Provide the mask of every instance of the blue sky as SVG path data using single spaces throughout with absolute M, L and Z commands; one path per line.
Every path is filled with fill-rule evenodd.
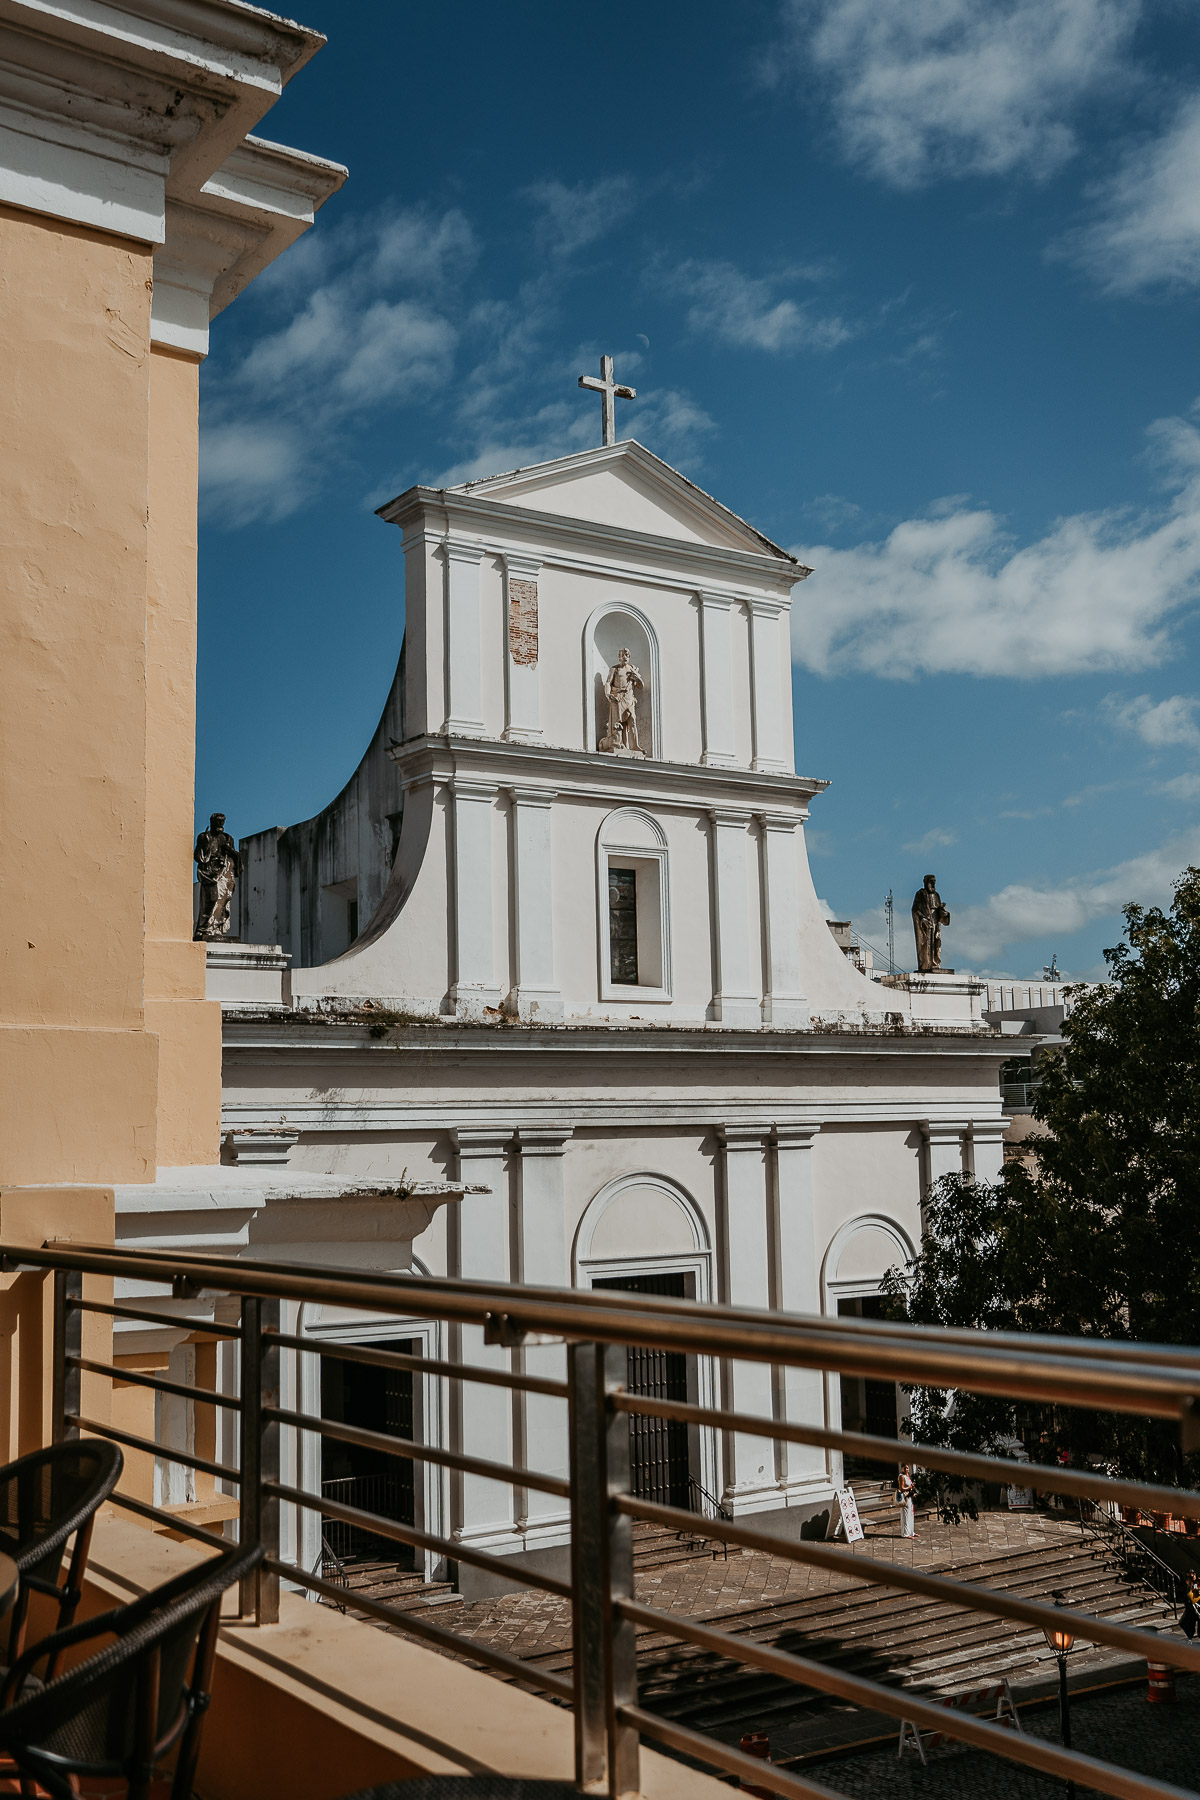
M 811 847 L 818 892 L 878 943 L 883 893 L 894 888 L 906 954 L 908 900 L 930 868 L 952 910 L 946 962 L 996 973 L 1098 972 L 1125 901 L 1163 902 L 1180 868 L 1200 858 L 1200 22 L 1186 0 L 746 0 L 741 4 L 426 7 L 318 0 L 303 13 L 330 41 L 264 122 L 264 135 L 347 163 L 351 177 L 308 235 L 216 322 L 202 384 L 198 814 L 221 807 L 238 836 L 318 811 L 350 774 L 375 725 L 396 663 L 404 615 L 398 536 L 372 509 L 410 484 L 500 470 L 595 442 L 597 405 L 575 383 L 608 350 L 639 397 L 619 410 L 619 432 L 638 438 L 815 568 L 796 595 L 794 645 L 797 767 L 834 783 L 812 808 Z

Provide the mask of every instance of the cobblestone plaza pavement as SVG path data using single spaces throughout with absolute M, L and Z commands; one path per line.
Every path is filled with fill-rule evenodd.
M 637 1572 L 637 1600 L 665 1611 L 715 1621 L 739 1610 L 857 1586 L 845 1577 L 778 1557 L 733 1552 L 728 1558 L 703 1559 Z M 888 1531 L 878 1533 L 868 1521 L 866 1539 L 853 1547 L 856 1556 L 898 1562 L 905 1566 L 945 1570 L 956 1562 L 1079 1536 L 1077 1526 L 1039 1516 L 990 1512 L 952 1527 L 923 1518 L 919 1537 L 906 1540 Z M 553 1596 L 532 1590 L 455 1608 L 454 1631 L 524 1658 L 570 1648 L 569 1604 Z
M 1071 1701 L 1072 1748 L 1193 1792 L 1200 1791 L 1200 1680 L 1185 1676 L 1177 1681 L 1177 1703 L 1170 1707 L 1148 1705 L 1145 1685 Z M 1066 1788 L 1061 1781 L 1018 1768 L 986 1754 L 952 1746 L 929 1752 L 926 1768 L 911 1751 L 899 1762 L 894 1744 L 887 1749 L 822 1764 L 810 1771 L 816 1780 L 857 1800 L 949 1800 L 951 1796 L 982 1800 L 1061 1800 Z M 1025 1716 L 1027 1734 L 1058 1740 L 1057 1707 L 1051 1706 Z M 1089 1800 L 1095 1790 L 1079 1787 L 1078 1800 Z

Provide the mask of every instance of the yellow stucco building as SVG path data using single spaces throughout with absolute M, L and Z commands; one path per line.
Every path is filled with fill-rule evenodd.
M 192 942 L 192 831 L 195 705 L 198 380 L 211 318 L 306 228 L 347 171 L 252 135 L 285 85 L 324 43 L 320 34 L 236 0 L 140 0 L 136 7 L 76 0 L 0 0 L 0 365 L 6 427 L 0 457 L 0 1229 L 6 1241 L 111 1235 L 114 1184 L 151 1183 L 163 1167 L 216 1163 L 220 1148 L 220 1006 L 204 1000 L 205 948 Z

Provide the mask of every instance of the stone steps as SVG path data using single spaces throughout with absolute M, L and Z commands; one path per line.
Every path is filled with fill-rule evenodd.
M 910 1686 L 934 1697 L 992 1680 L 1045 1671 L 1052 1659 L 1041 1631 L 895 1590 L 843 1589 L 792 1602 L 756 1607 L 707 1621 L 716 1626 L 892 1686 Z M 790 1723 L 829 1707 L 820 1691 L 802 1689 L 742 1664 L 647 1636 L 639 1641 L 640 1703 L 668 1718 L 727 1738 L 767 1720 Z M 988 1585 L 1021 1597 L 1045 1599 L 1057 1591 L 1081 1611 L 1131 1624 L 1169 1626 L 1171 1612 L 1152 1592 L 1131 1587 L 1098 1546 L 1067 1541 L 983 1559 L 944 1570 L 963 1580 L 986 1580 Z M 1098 1660 L 1100 1653 L 1081 1648 L 1072 1655 L 1076 1668 Z

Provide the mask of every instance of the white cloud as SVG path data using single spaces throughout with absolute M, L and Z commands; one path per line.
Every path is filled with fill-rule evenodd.
M 207 427 L 200 438 L 200 478 L 207 511 L 218 514 L 228 525 L 239 526 L 260 518 L 272 521 L 288 515 L 298 503 L 297 494 L 301 492 L 304 458 L 300 440 L 284 427 L 252 422 L 232 422 Z
M 1184 802 L 1190 802 L 1200 799 L 1200 773 L 1187 772 L 1163 782 L 1156 791 L 1168 797 Z
M 447 320 L 416 301 L 375 299 L 362 308 L 343 286 L 316 290 L 301 313 L 282 329 L 259 340 L 243 364 L 237 377 L 252 393 L 277 393 L 281 387 L 319 386 L 326 423 L 331 413 L 416 392 L 446 377 L 457 341 L 457 333 Z
M 948 847 L 958 842 L 957 834 L 944 828 L 932 828 L 918 839 L 900 846 L 904 851 L 916 855 L 921 855 L 938 848 Z
M 1176 835 L 1158 847 L 1107 870 L 1080 876 L 1052 888 L 1013 883 L 981 904 L 952 910 L 952 923 L 945 936 L 957 955 L 978 963 L 990 963 L 1008 947 L 1023 942 L 1067 937 L 1096 920 L 1118 914 L 1125 904 L 1163 905 L 1169 902 L 1174 883 L 1186 865 L 1200 863 L 1200 828 Z
M 528 421 L 525 435 L 505 438 L 497 433 L 481 439 L 477 450 L 431 477 L 434 486 L 451 486 L 479 477 L 525 467 L 574 450 L 594 447 L 597 440 L 597 421 L 592 409 L 554 402 Z M 619 419 L 619 435 L 631 435 L 669 461 L 694 459 L 716 427 L 712 417 L 686 395 L 676 390 L 655 390 L 639 395 Z M 488 396 L 489 408 L 502 412 L 503 393 Z M 486 415 L 482 409 L 476 414 L 481 426 Z
M 749 348 L 780 355 L 802 350 L 829 350 L 853 335 L 850 327 L 836 316 L 820 316 L 813 307 L 777 292 L 789 277 L 755 278 L 746 276 L 728 262 L 691 259 L 660 277 L 667 291 L 684 295 L 691 301 L 686 316 L 689 329 L 739 348 Z
M 1195 719 L 1200 700 L 1179 695 L 1154 703 L 1147 694 L 1125 701 L 1111 694 L 1103 704 L 1105 715 L 1117 726 L 1135 732 L 1146 744 L 1155 749 L 1179 746 L 1200 749 L 1200 727 Z
M 1166 132 L 1129 150 L 1113 178 L 1097 197 L 1096 216 L 1088 225 L 1068 238 L 1063 249 L 1099 277 L 1110 292 L 1126 295 L 1154 285 L 1182 287 L 1200 284 L 1200 96 L 1184 102 Z
M 636 200 L 634 184 L 627 176 L 614 176 L 568 186 L 560 180 L 544 180 L 525 189 L 524 195 L 538 210 L 543 240 L 556 255 L 570 255 L 608 233 L 632 211 Z
M 844 155 L 898 188 L 913 188 L 937 176 L 999 175 L 1021 172 L 1042 178 L 1060 167 L 1077 149 L 1070 115 L 1084 98 L 1129 75 L 1120 62 L 1141 11 L 1141 0 L 790 0 L 785 10 L 789 55 L 775 66 L 775 79 L 802 82 L 805 101 L 810 103 L 814 76 L 824 76 L 831 90 L 834 127 Z
M 793 659 L 820 674 L 860 671 L 905 679 L 923 673 L 957 673 L 984 676 L 1059 676 L 1151 667 L 1171 654 L 1173 624 L 1200 594 L 1200 432 L 1192 422 L 1160 420 L 1150 434 L 1172 453 L 1175 493 L 1168 503 L 1152 513 L 1117 509 L 1060 518 L 1042 538 L 1019 549 L 995 513 L 956 499 L 933 510 L 935 516 L 904 521 L 884 540 L 847 549 L 804 545 L 794 551 L 815 572 L 800 591 L 793 613 Z

